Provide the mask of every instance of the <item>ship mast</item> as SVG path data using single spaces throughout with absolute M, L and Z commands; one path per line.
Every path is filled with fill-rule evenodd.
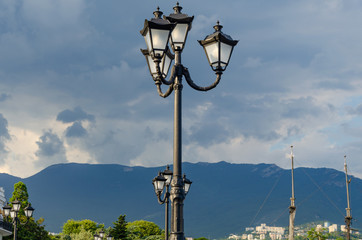
M 348 180 L 347 166 L 346 157 L 346 156 L 344 156 L 344 167 L 346 179 L 346 184 L 347 198 L 347 202 L 346 215 L 345 219 L 347 234 L 347 240 L 350 240 L 351 224 L 352 219 L 351 212 L 350 204 L 349 189 L 349 185 L 351 181 L 351 179 Z
M 292 184 L 292 197 L 290 198 L 291 202 L 291 204 L 289 208 L 289 240 L 294 240 L 294 223 L 296 211 L 295 201 L 294 190 L 294 159 L 293 150 L 293 146 L 291 146 L 291 162 L 292 166 L 291 170 Z

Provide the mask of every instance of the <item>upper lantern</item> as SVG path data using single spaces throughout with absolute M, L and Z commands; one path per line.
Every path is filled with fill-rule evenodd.
M 175 25 L 166 20 L 162 19 L 162 13 L 158 7 L 154 14 L 155 18 L 152 18 L 150 21 L 146 19 L 144 24 L 144 28 L 139 32 L 144 36 L 147 46 L 147 48 L 152 58 L 162 58 L 164 54 L 167 50 L 167 47 L 171 32 L 175 26 Z
M 157 175 L 153 180 L 154 189 L 156 193 L 157 195 L 157 193 L 161 193 L 163 190 L 166 182 L 166 178 L 163 177 L 159 171 L 158 177 Z
M 219 72 L 225 70 L 228 64 L 234 47 L 238 42 L 238 40 L 233 40 L 230 36 L 225 34 L 221 31 L 222 27 L 218 22 L 214 27 L 215 31 L 213 34 L 209 35 L 203 40 L 199 40 L 199 43 L 203 46 L 205 51 L 208 58 L 209 63 L 213 70 Z
M 176 6 L 172 9 L 174 9 L 174 13 L 173 13 L 168 16 L 164 16 L 164 18 L 168 20 L 170 22 L 176 24 L 176 25 L 171 34 L 171 38 L 170 38 L 173 51 L 178 50 L 178 51 L 182 51 L 184 47 L 188 33 L 191 28 L 193 19 L 194 19 L 194 16 L 190 17 L 186 14 L 181 13 L 182 7 L 178 5 L 180 4 L 177 2 Z

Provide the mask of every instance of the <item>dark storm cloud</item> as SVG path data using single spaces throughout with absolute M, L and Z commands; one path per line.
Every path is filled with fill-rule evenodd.
M 68 127 L 65 132 L 66 137 L 83 137 L 87 135 L 87 130 L 82 126 L 81 122 L 74 122 L 72 126 Z
M 70 123 L 78 121 L 86 120 L 91 121 L 95 121 L 95 119 L 94 115 L 88 114 L 80 107 L 76 107 L 72 110 L 67 109 L 59 113 L 56 120 L 65 123 Z
M 56 134 L 51 131 L 53 130 L 49 130 L 45 132 L 44 133 L 36 143 L 37 144 L 39 149 L 38 150 L 35 154 L 40 157 L 51 157 L 55 155 L 60 153 L 64 153 L 65 150 L 63 142 Z
M 191 134 L 186 139 L 191 142 L 196 141 L 202 146 L 205 147 L 209 146 L 213 144 L 227 141 L 229 138 L 233 137 L 233 133 L 226 130 L 224 125 L 213 122 L 209 122 L 204 124 L 196 125 L 192 126 L 190 129 Z
M 0 152 L 7 152 L 5 146 L 5 142 L 11 139 L 8 129 L 8 121 L 4 118 L 2 114 L 0 112 Z

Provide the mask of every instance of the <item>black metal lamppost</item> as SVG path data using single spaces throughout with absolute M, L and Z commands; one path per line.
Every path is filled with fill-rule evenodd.
M 189 85 L 193 88 L 199 91 L 207 91 L 217 86 L 220 81 L 223 71 L 225 71 L 228 64 L 234 47 L 238 42 L 222 32 L 222 26 L 218 23 L 214 26 L 215 32 L 209 35 L 203 40 L 198 41 L 204 49 L 210 65 L 216 76 L 214 83 L 206 87 L 201 87 L 194 83 L 191 78 L 188 69 L 181 64 L 181 53 L 184 48 L 188 33 L 192 25 L 193 18 L 185 14 L 181 13 L 182 7 L 177 3 L 172 14 L 162 17 L 162 13 L 158 8 L 154 13 L 155 17 L 150 20 L 145 19 L 144 27 L 140 32 L 145 39 L 147 49 L 141 51 L 145 57 L 152 77 L 154 81 L 160 96 L 166 98 L 174 91 L 175 95 L 174 108 L 174 132 L 173 177 L 171 184 L 170 198 L 171 202 L 171 240 L 184 240 L 183 202 L 185 197 L 184 183 L 182 177 L 182 157 L 181 138 L 182 126 L 181 122 L 182 90 L 182 77 L 184 77 Z M 171 75 L 168 81 L 166 78 L 168 73 L 173 59 L 175 60 L 175 64 L 171 67 Z M 161 85 L 169 86 L 165 93 L 161 90 Z M 171 49 L 167 46 L 170 40 Z M 173 51 L 174 55 L 170 52 Z
M 159 172 L 157 176 L 153 179 L 153 184 L 155 192 L 157 196 L 158 201 L 161 205 L 165 203 L 165 240 L 168 240 L 169 230 L 168 224 L 169 222 L 169 200 L 170 194 L 169 189 L 172 178 L 173 172 L 170 170 L 168 164 L 163 172 Z M 189 179 L 186 178 L 186 175 L 183 176 L 184 190 L 186 196 L 192 183 Z M 161 195 L 164 190 L 166 186 L 166 190 L 162 199 Z
M 108 240 L 112 240 L 113 238 L 114 237 L 109 234 L 106 236 L 104 231 L 102 230 L 98 233 L 100 234 L 94 234 L 94 240 L 101 240 L 105 239 Z
M 18 214 L 21 208 L 21 202 L 17 200 L 16 200 L 11 203 L 12 204 L 12 208 L 8 203 L 7 205 L 3 207 L 3 210 L 5 217 L 9 217 L 9 215 L 12 219 L 12 223 L 14 227 L 14 240 L 17 240 L 17 228 L 18 224 L 23 225 L 25 225 L 29 220 L 32 216 L 34 211 L 34 208 L 31 207 L 30 204 L 26 207 L 24 209 L 25 216 L 27 217 L 27 221 L 24 223 L 22 223 L 18 217 Z

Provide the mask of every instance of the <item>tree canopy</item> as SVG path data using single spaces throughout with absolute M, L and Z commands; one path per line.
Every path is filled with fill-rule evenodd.
M 131 222 L 127 224 L 127 229 L 131 238 L 136 239 L 145 239 L 148 237 L 153 236 L 157 236 L 162 234 L 162 231 L 159 226 L 152 222 L 147 221 L 143 220 L 136 220 L 138 221 Z

